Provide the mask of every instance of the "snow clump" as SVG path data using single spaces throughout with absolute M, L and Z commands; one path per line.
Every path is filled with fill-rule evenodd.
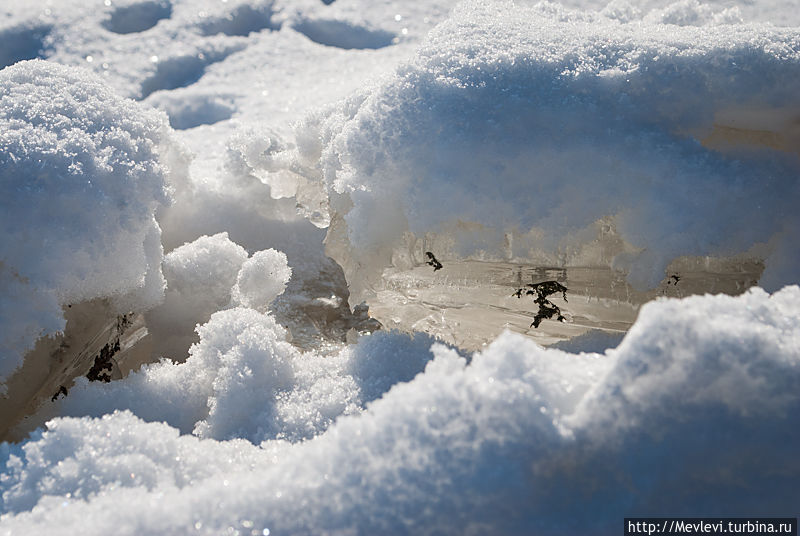
M 164 255 L 163 270 L 167 284 L 164 303 L 147 313 L 147 323 L 154 340 L 154 354 L 180 360 L 185 359 L 187 350 L 191 343 L 197 341 L 194 332 L 195 325 L 206 323 L 213 313 L 228 306 L 231 299 L 231 289 L 243 264 L 248 257 L 247 251 L 229 239 L 227 232 L 208 236 L 202 236 L 190 243 L 185 244 Z
M 286 285 L 290 279 L 292 272 L 287 263 L 286 255 L 273 249 L 269 249 L 256 253 L 243 264 L 237 276 L 237 280 L 231 292 L 233 301 L 245 307 L 261 310 L 266 310 L 271 302 L 286 289 Z

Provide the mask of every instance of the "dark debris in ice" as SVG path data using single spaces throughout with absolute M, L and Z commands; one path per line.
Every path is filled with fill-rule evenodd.
M 443 266 L 436 258 L 432 252 L 428 251 L 425 253 L 428 259 L 428 261 L 426 261 L 426 264 L 431 266 L 434 268 L 434 272 L 442 268 L 443 268 Z
M 558 293 L 562 293 L 565 302 L 568 302 L 566 292 L 568 289 L 556 281 L 552 280 L 533 284 L 529 284 L 515 291 L 512 295 L 522 299 L 523 295 L 537 296 L 534 300 L 539 306 L 539 310 L 534 317 L 531 327 L 538 328 L 543 319 L 550 319 L 556 315 L 558 321 L 564 322 L 565 318 L 561 313 L 560 308 L 547 299 L 548 296 Z
M 62 385 L 61 385 L 56 393 L 51 397 L 51 401 L 55 402 L 59 397 L 62 394 L 65 398 L 68 394 L 68 391 L 66 387 Z
M 114 367 L 112 360 L 113 355 L 120 351 L 120 344 L 118 339 L 112 347 L 109 342 L 104 346 L 94 360 L 94 364 L 89 371 L 86 376 L 91 381 L 95 381 L 110 382 L 112 378 L 111 374 Z

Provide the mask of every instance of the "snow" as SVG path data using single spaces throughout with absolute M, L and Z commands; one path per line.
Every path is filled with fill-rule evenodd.
M 165 256 L 162 264 L 167 286 L 164 303 L 148 312 L 147 316 L 155 341 L 155 353 L 179 359 L 186 354 L 189 346 L 195 340 L 194 329 L 198 323 L 206 323 L 213 313 L 228 306 L 231 301 L 231 291 L 242 265 L 248 257 L 248 253 L 240 246 L 229 239 L 227 233 L 223 232 L 212 236 L 203 236 L 192 242 L 176 248 Z
M 795 88 L 800 78 L 800 43 L 795 30 L 751 25 L 732 25 L 707 17 L 710 6 L 696 12 L 687 2 L 624 24 L 598 13 L 570 11 L 551 3 L 525 7 L 508 2 L 465 2 L 427 37 L 414 58 L 382 82 L 303 122 L 300 137 L 309 138 L 308 128 L 321 143 L 298 149 L 318 154 L 343 242 L 328 249 L 343 266 L 358 265 L 346 273 L 352 289 L 375 279 L 401 255 L 423 263 L 414 245 L 416 238 L 435 244 L 439 260 L 509 260 L 571 266 L 587 262 L 586 250 L 600 238 L 590 227 L 609 217 L 628 249 L 611 255 L 610 266 L 628 272 L 628 281 L 639 289 L 653 288 L 663 279 L 669 262 L 680 256 L 732 256 L 773 241 L 766 262 L 765 284 L 774 289 L 797 280 L 796 264 L 781 259 L 796 259 L 798 238 L 791 214 L 798 194 L 796 148 L 797 130 L 789 124 L 800 108 Z M 775 133 L 772 143 L 741 149 L 742 140 L 715 143 L 705 140 L 722 127 Z M 756 120 L 748 110 L 765 110 Z
M 799 148 L 800 15 L 791 0 L 661 0 L 467 1 L 443 0 L 33 0 L 0 6 L 0 154 L 0 380 L 25 383 L 32 400 L 0 400 L 1 431 L 36 429 L 20 442 L 0 444 L 0 534 L 587 534 L 617 534 L 624 517 L 651 515 L 724 516 L 797 516 L 800 397 Z M 567 316 L 607 316 L 616 329 L 597 329 L 547 347 L 494 324 L 491 339 L 474 352 L 443 344 L 437 321 L 458 341 L 477 340 L 511 296 L 504 283 L 481 281 L 503 262 L 584 281 L 587 296 L 570 289 Z M 124 336 L 147 363 L 121 379 L 105 383 L 60 372 L 90 362 L 104 332 L 120 334 L 121 314 L 135 311 L 139 329 Z M 361 303 L 402 282 L 435 314 L 414 322 L 414 333 L 378 330 Z M 106 331 L 43 339 L 71 328 L 62 312 L 69 309 L 89 326 L 117 326 Z M 20 364 L 43 367 L 48 359 L 69 393 L 53 396 L 44 368 L 14 375 Z M 432 276 L 423 254 L 432 250 L 445 267 Z M 620 305 L 617 294 L 658 299 Z M 669 287 L 667 266 L 681 273 Z M 739 296 L 702 294 L 718 288 Z M 498 307 L 481 304 L 490 293 Z M 619 326 L 636 317 L 626 334 Z
M 257 309 L 266 310 L 274 299 L 285 291 L 286 285 L 291 277 L 291 270 L 288 265 L 286 255 L 273 249 L 256 252 L 252 257 L 244 262 L 241 269 L 238 273 L 236 283 L 231 292 L 234 301 L 243 306 Z
M 1 202 L 4 237 L 0 249 L 3 297 L 0 339 L 0 381 L 8 377 L 39 336 L 56 333 L 65 327 L 60 306 L 106 296 L 118 301 L 120 309 L 142 310 L 161 301 L 164 283 L 160 270 L 161 252 L 160 229 L 155 219 L 156 209 L 169 203 L 167 180 L 169 155 L 173 142 L 164 115 L 116 95 L 91 73 L 36 60 L 17 64 L 0 71 L 0 181 L 3 193 Z
M 257 446 L 237 439 L 220 443 L 180 434 L 166 424 L 146 423 L 125 410 L 97 418 L 60 418 L 22 446 L 9 449 L 3 488 L 5 533 L 34 534 L 51 528 L 102 535 L 113 525 L 123 534 L 164 534 L 196 529 L 205 534 L 247 529 L 294 533 L 409 533 L 459 533 L 490 530 L 500 533 L 616 532 L 624 515 L 642 515 L 655 511 L 678 515 L 721 515 L 734 511 L 755 515 L 795 511 L 797 426 L 800 316 L 796 305 L 800 289 L 794 285 L 770 296 L 757 288 L 740 297 L 712 296 L 659 300 L 643 307 L 639 322 L 619 347 L 602 354 L 573 354 L 541 347 L 519 335 L 505 334 L 468 362 L 450 349 L 437 344 L 423 374 L 390 390 L 360 414 L 338 420 L 324 433 L 297 445 L 271 440 Z M 216 314 L 203 330 L 204 344 L 215 345 L 222 360 L 249 359 L 253 350 L 270 355 L 250 375 L 218 376 L 214 389 L 255 378 L 279 390 L 292 381 L 267 316 L 242 308 Z M 201 428 L 204 433 L 260 436 L 275 419 L 269 411 L 244 413 L 217 398 Z M 226 393 L 235 397 L 264 396 L 268 389 L 253 391 L 242 385 Z
M 215 312 L 208 322 L 197 328 L 199 342 L 192 347 L 184 364 L 166 360 L 144 367 L 123 380 L 97 386 L 81 378 L 67 397 L 58 403 L 60 415 L 100 415 L 115 410 L 129 410 L 145 421 L 163 421 L 184 432 L 217 439 L 247 438 L 254 443 L 275 439 L 308 440 L 323 431 L 340 415 L 360 412 L 367 403 L 379 398 L 396 383 L 411 380 L 432 357 L 428 351 L 434 339 L 422 335 L 412 336 L 393 332 L 377 333 L 363 337 L 356 344 L 333 353 L 301 352 L 286 342 L 287 331 L 277 324 L 273 316 L 242 307 Z M 262 408 L 257 412 L 241 412 L 242 407 Z

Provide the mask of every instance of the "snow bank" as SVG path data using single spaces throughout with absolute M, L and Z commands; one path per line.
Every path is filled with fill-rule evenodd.
M 506 333 L 468 363 L 452 351 L 436 344 L 424 373 L 392 389 L 361 414 L 338 420 L 327 432 L 301 444 L 198 441 L 162 424 L 142 422 L 125 411 L 97 419 L 57 419 L 30 441 L 8 451 L 2 480 L 3 504 L 2 533 L 33 534 L 53 529 L 125 534 L 218 533 L 233 530 L 243 534 L 280 533 L 417 533 L 460 534 L 472 532 L 559 534 L 570 533 L 614 534 L 625 515 L 721 515 L 737 512 L 761 515 L 795 511 L 799 498 L 795 483 L 800 473 L 796 455 L 800 440 L 795 424 L 800 416 L 799 373 L 800 287 L 788 287 L 772 296 L 757 288 L 739 297 L 711 296 L 660 300 L 643 306 L 639 322 L 618 348 L 603 354 L 573 354 L 541 348 L 522 336 Z M 236 309 L 219 314 L 202 330 L 223 361 L 278 351 L 267 316 Z M 288 366 L 279 358 L 230 378 L 239 384 L 229 395 L 248 398 L 247 377 L 272 378 L 264 385 L 292 384 Z M 239 433 L 257 429 L 253 417 L 271 406 L 257 394 L 237 404 Z
M 798 130 L 791 122 L 800 115 L 800 99 L 792 89 L 800 83 L 800 42 L 795 31 L 766 26 L 725 24 L 691 3 L 642 17 L 624 16 L 610 9 L 600 13 L 567 10 L 556 4 L 519 5 L 503 1 L 462 3 L 445 23 L 433 30 L 415 58 L 382 83 L 367 88 L 336 107 L 309 117 L 297 130 L 299 161 L 316 159 L 323 172 L 334 213 L 328 251 L 348 270 L 348 284 L 357 289 L 399 259 L 425 262 L 416 240 L 426 240 L 439 259 L 511 260 L 561 266 L 587 262 L 606 263 L 629 272 L 629 280 L 639 288 L 652 288 L 662 279 L 668 262 L 682 255 L 735 255 L 774 239 L 765 277 L 773 288 L 798 280 L 800 273 L 782 258 L 797 259 L 798 237 L 791 214 L 798 199 Z M 600 238 L 591 225 L 607 217 L 628 247 L 587 258 L 586 250 Z
M 38 337 L 64 329 L 61 306 L 100 297 L 112 297 L 120 310 L 141 310 L 154 305 L 162 298 L 164 282 L 160 269 L 162 251 L 155 211 L 169 202 L 166 181 L 171 142 L 165 116 L 116 95 L 90 73 L 37 60 L 18 63 L 0 71 L 0 210 L 3 226 L 3 239 L 0 243 L 0 285 L 3 297 L 0 313 L 0 380 L 9 376 Z

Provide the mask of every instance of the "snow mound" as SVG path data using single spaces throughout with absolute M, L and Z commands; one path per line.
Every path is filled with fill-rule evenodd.
M 113 298 L 121 310 L 141 310 L 152 306 L 162 299 L 164 281 L 160 271 L 161 257 L 160 230 L 155 218 L 156 209 L 169 203 L 166 166 L 172 143 L 165 115 L 118 96 L 86 71 L 35 60 L 18 63 L 0 71 L 0 210 L 5 235 L 0 246 L 0 284 L 4 298 L 0 313 L 0 381 L 12 372 L 39 336 L 55 333 L 65 327 L 60 306 L 101 297 Z
M 678 256 L 736 255 L 773 239 L 764 277 L 771 289 L 799 280 L 800 275 L 787 259 L 797 259 L 800 240 L 792 214 L 798 199 L 798 130 L 794 121 L 800 114 L 800 97 L 790 89 L 800 84 L 800 43 L 794 30 L 758 25 L 724 25 L 690 2 L 641 18 L 569 10 L 551 2 L 529 5 L 500 2 L 462 2 L 449 19 L 432 31 L 414 59 L 396 70 L 394 75 L 325 111 L 310 116 L 297 130 L 299 158 L 316 159 L 322 170 L 334 213 L 328 252 L 344 266 L 357 300 L 363 299 L 357 288 L 378 277 L 382 269 L 407 257 L 424 264 L 413 237 L 435 245 L 438 259 L 509 260 L 559 266 L 595 264 L 623 269 L 636 288 L 652 288 L 664 278 L 667 265 Z M 607 217 L 627 247 L 587 257 L 588 248 L 599 239 L 590 226 Z
M 269 466 L 273 455 L 267 450 L 256 450 L 245 441 L 228 442 L 204 441 L 192 436 L 179 436 L 178 431 L 163 423 L 145 424 L 128 412 L 117 412 L 92 421 L 89 429 L 85 425 L 87 421 L 71 419 L 61 421 L 44 434 L 38 433 L 41 442 L 26 451 L 54 471 L 53 486 L 77 501 L 95 499 L 106 487 L 106 483 L 116 481 L 119 487 L 134 491 L 138 488 L 154 490 L 164 486 L 180 489 L 218 476 L 218 466 L 208 464 L 208 455 L 217 456 L 232 473 L 246 471 L 255 464 Z M 6 511 L 20 511 L 32 508 L 40 499 L 35 491 L 37 475 L 27 474 L 24 482 L 18 482 L 14 492 L 8 494 L 4 505 Z M 97 452 L 110 452 L 111 448 L 117 452 L 112 456 L 97 456 Z
M 541 347 L 519 335 L 506 333 L 468 362 L 442 345 L 432 345 L 434 359 L 410 383 L 396 385 L 362 413 L 338 420 L 327 432 L 296 446 L 270 441 L 260 444 L 199 442 L 162 424 L 146 424 L 125 412 L 94 419 L 58 418 L 31 441 L 7 451 L 2 481 L 3 532 L 32 535 L 56 528 L 103 535 L 114 524 L 116 532 L 144 534 L 174 533 L 195 529 L 202 534 L 255 530 L 294 533 L 410 533 L 460 534 L 479 531 L 509 534 L 615 533 L 625 515 L 721 515 L 738 510 L 753 515 L 795 511 L 797 495 L 800 399 L 796 386 L 800 380 L 800 288 L 794 286 L 771 295 L 756 288 L 739 297 L 713 296 L 658 300 L 643 306 L 640 320 L 617 349 L 601 354 L 576 355 Z M 281 344 L 270 341 L 278 331 L 263 314 L 235 308 L 214 316 L 195 355 L 204 359 L 249 361 L 252 351 L 273 355 L 250 371 L 275 388 L 292 381 Z M 226 438 L 255 414 L 274 408 L 261 391 L 251 391 L 245 383 L 250 374 L 245 366 L 235 376 L 221 376 L 215 386 L 238 384 L 234 396 L 254 398 L 237 406 L 253 410 L 229 415 L 232 421 L 216 431 Z M 112 506 L 126 504 L 125 513 Z
M 197 329 L 202 341 L 191 349 L 192 364 L 199 374 L 216 373 L 212 385 L 212 393 L 208 400 L 209 413 L 207 418 L 197 424 L 194 431 L 197 436 L 219 439 L 230 439 L 242 437 L 257 441 L 268 434 L 274 436 L 276 427 L 273 418 L 276 393 L 290 389 L 293 382 L 293 372 L 289 360 L 297 351 L 285 341 L 285 331 L 277 325 L 272 317 L 250 309 L 233 309 L 214 314 L 208 324 Z M 242 413 L 243 407 L 251 409 Z

